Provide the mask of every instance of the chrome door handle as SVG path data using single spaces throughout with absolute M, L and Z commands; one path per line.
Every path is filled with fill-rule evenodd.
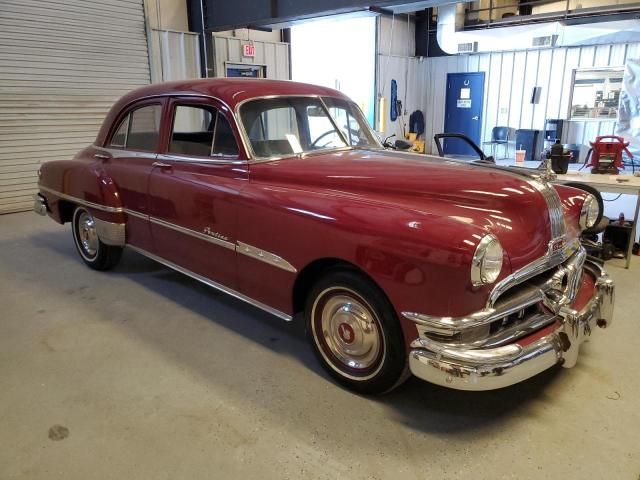
M 479 118 L 479 116 L 476 116 L 472 117 L 472 120 L 478 120 Z
M 94 156 L 94 158 L 102 160 L 108 160 L 112 157 L 110 155 L 101 153 L 95 153 Z
M 152 163 L 152 166 L 155 167 L 167 169 L 168 168 L 172 168 L 172 165 L 170 164 L 157 161 L 156 161 Z

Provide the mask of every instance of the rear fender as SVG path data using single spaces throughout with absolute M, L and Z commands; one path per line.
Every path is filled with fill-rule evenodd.
M 100 162 L 86 160 L 87 155 L 92 157 L 91 146 L 78 154 L 73 160 L 48 162 L 42 165 L 39 175 L 39 183 L 40 193 L 46 200 L 49 215 L 57 222 L 62 224 L 71 221 L 73 212 L 77 206 L 83 206 L 100 222 L 99 231 L 100 238 L 108 244 L 124 244 L 124 226 L 125 222 L 124 211 L 116 185 L 108 175 Z

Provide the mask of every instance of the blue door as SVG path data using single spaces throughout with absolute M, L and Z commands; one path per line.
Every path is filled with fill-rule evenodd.
M 445 114 L 445 133 L 460 133 L 466 135 L 478 145 L 480 145 L 484 92 L 484 82 L 485 76 L 484 72 L 476 72 L 472 73 L 448 73 L 447 78 L 447 84 Z M 444 154 L 478 156 L 466 142 L 458 139 L 446 139 L 443 146 Z

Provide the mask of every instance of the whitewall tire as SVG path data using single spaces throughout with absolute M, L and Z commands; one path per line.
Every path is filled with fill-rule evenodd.
M 72 230 L 74 243 L 78 252 L 85 264 L 94 269 L 99 270 L 107 270 L 112 268 L 119 262 L 122 252 L 122 248 L 105 244 L 99 238 L 95 220 L 91 213 L 84 207 L 77 207 L 74 212 L 72 222 Z

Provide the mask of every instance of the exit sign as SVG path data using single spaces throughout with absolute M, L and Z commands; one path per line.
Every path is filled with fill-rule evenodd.
M 251 43 L 248 43 L 243 45 L 243 56 L 248 57 L 255 57 L 255 45 Z

